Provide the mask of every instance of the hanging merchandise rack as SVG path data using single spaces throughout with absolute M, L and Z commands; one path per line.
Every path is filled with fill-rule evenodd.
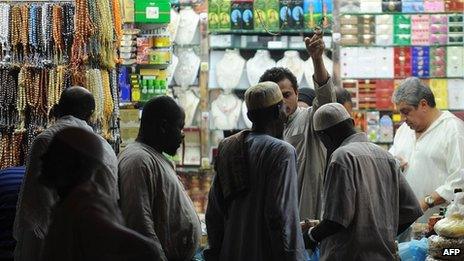
M 121 38 L 121 14 L 118 0 L 62 0 L 8 1 L 0 0 L 0 144 L 0 169 L 12 166 L 23 165 L 33 139 L 53 121 L 53 107 L 57 104 L 62 91 L 70 86 L 79 85 L 89 89 L 94 95 L 96 102 L 96 111 L 93 128 L 111 143 L 117 151 L 119 147 L 119 129 L 118 125 L 119 113 L 118 103 L 119 97 L 117 78 L 117 67 L 119 63 L 118 51 Z

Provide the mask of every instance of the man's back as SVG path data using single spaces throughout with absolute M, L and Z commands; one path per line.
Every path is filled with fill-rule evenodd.
M 395 241 L 399 224 L 403 224 L 407 221 L 414 220 L 421 214 L 417 201 L 402 175 L 398 165 L 394 159 L 389 153 L 377 146 L 368 142 L 365 134 L 359 133 L 351 136 L 345 140 L 341 147 L 334 151 L 330 161 L 324 184 L 324 219 L 330 220 L 340 224 L 347 228 L 323 240 L 321 248 L 321 260 L 396 260 Z
M 207 220 L 208 232 L 217 233 L 224 233 L 220 249 L 219 260 L 302 260 L 304 248 L 299 220 L 297 192 L 296 161 L 295 149 L 285 142 L 263 134 L 249 133 L 245 139 L 245 149 L 247 153 L 246 159 L 248 163 L 248 190 L 246 194 L 236 198 L 227 206 L 216 206 L 207 210 Z M 221 197 L 222 192 L 218 190 L 220 186 L 215 186 L 212 197 Z M 225 209 L 225 213 L 215 213 L 216 207 Z M 216 229 L 222 230 L 220 223 L 224 222 L 224 231 L 217 231 Z M 217 172 L 224 171 L 219 164 Z M 226 159 L 218 159 L 219 162 Z M 221 215 L 225 215 L 224 220 Z
M 58 196 L 49 189 L 39 183 L 37 178 L 41 171 L 41 159 L 54 135 L 61 130 L 68 127 L 78 127 L 92 132 L 92 128 L 84 121 L 72 116 L 64 116 L 57 120 L 55 124 L 48 128 L 36 137 L 29 152 L 26 171 L 19 198 L 14 227 L 14 235 L 18 243 L 15 252 L 15 258 L 18 260 L 37 260 L 38 254 L 42 246 L 42 241 L 46 234 L 50 219 L 51 209 L 58 199 Z M 100 137 L 105 151 L 103 158 L 104 164 L 104 169 L 98 172 L 94 177 L 95 181 L 101 186 L 104 192 L 108 194 L 116 200 L 119 196 L 119 192 L 117 188 L 117 159 L 109 144 Z

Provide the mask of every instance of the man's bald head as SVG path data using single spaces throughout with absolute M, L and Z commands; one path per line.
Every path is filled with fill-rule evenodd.
M 68 115 L 70 115 L 88 122 L 95 109 L 95 101 L 92 93 L 86 89 L 80 86 L 74 86 L 66 89 L 62 92 L 57 108 L 57 116 L 62 117 Z

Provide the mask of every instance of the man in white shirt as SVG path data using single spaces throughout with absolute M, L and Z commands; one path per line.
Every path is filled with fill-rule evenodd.
M 389 152 L 400 160 L 406 178 L 419 201 L 424 214 L 420 221 L 426 221 L 433 213 L 437 212 L 437 206 L 452 201 L 454 189 L 464 187 L 464 181 L 460 173 L 464 168 L 464 123 L 450 112 L 437 110 L 434 96 L 430 88 L 422 83 L 418 78 L 410 77 L 403 81 L 393 95 L 393 100 L 404 121 L 395 136 L 393 145 Z

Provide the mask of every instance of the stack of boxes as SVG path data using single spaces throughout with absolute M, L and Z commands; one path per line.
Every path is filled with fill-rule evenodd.
M 464 1 L 460 0 L 444 0 L 445 10 L 449 12 L 462 12 L 464 9 Z
M 394 41 L 393 41 L 395 45 L 411 45 L 411 15 L 406 15 L 398 14 L 393 16 L 394 24 Z
M 450 46 L 447 50 L 447 67 L 446 69 L 448 78 L 449 77 L 464 77 L 464 47 L 454 46 Z
M 430 16 L 428 15 L 412 15 L 411 18 L 412 25 L 411 26 L 412 35 L 411 38 L 411 44 L 414 45 L 427 45 L 429 44 L 430 32 L 430 25 L 429 27 L 430 20 Z
M 365 110 L 374 109 L 376 108 L 376 81 L 374 80 L 359 80 L 358 83 L 358 89 L 359 109 Z
M 430 18 L 430 45 L 446 45 L 448 40 L 448 34 L 447 36 L 448 26 L 448 16 L 446 15 L 431 15 Z
M 393 105 L 391 99 L 392 95 L 393 97 L 394 87 L 393 80 L 389 80 L 384 79 L 380 80 L 377 80 L 376 83 L 375 91 L 376 95 L 376 108 L 380 110 L 389 110 L 393 109 Z
M 443 0 L 424 0 L 424 12 L 431 13 L 444 12 L 445 10 L 445 5 Z
M 394 77 L 397 78 L 405 78 L 410 76 L 412 72 L 411 57 L 411 48 L 409 47 L 395 47 L 394 50 Z
M 412 47 L 412 75 L 418 77 L 427 78 L 430 76 L 429 57 L 429 47 Z
M 136 29 L 124 29 L 123 33 L 120 50 L 120 54 L 122 65 L 131 65 L 136 63 L 136 46 L 137 44 L 136 39 L 137 35 L 140 31 Z
M 379 45 L 392 45 L 393 43 L 393 16 L 389 15 L 378 15 L 375 17 L 375 21 L 376 27 L 375 26 L 376 34 L 376 44 Z
M 464 45 L 464 14 L 460 13 L 462 14 L 452 14 L 448 15 L 448 43 L 451 44 L 455 44 Z M 462 10 L 460 11 L 464 10 L 464 6 Z
M 403 0 L 402 3 L 402 12 L 405 13 L 413 13 L 424 12 L 424 1 L 422 0 Z
M 401 12 L 402 10 L 402 4 L 401 0 L 382 0 L 382 11 L 385 12 Z
M 382 12 L 382 0 L 364 0 L 360 2 L 360 11 L 364 13 L 378 13 Z
M 446 69 L 447 65 L 446 58 L 446 47 L 431 47 L 430 50 L 430 76 L 433 77 L 446 77 Z

